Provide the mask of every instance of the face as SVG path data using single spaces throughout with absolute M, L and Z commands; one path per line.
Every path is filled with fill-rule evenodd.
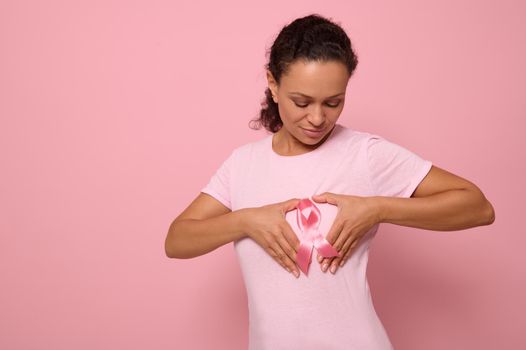
M 337 61 L 321 62 L 312 61 L 306 62 L 300 60 L 290 65 L 288 73 L 283 75 L 279 87 L 273 78 L 271 73 L 267 70 L 267 78 L 276 103 L 284 126 L 275 134 L 280 134 L 280 138 L 286 141 L 289 147 L 309 148 L 323 142 L 329 134 L 336 123 L 344 106 L 346 88 L 349 80 L 349 74 L 345 65 Z

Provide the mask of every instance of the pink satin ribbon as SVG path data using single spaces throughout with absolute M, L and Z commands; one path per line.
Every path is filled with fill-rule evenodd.
M 325 238 L 319 231 L 319 227 L 321 220 L 321 213 L 319 209 L 308 197 L 304 199 L 301 199 L 297 206 L 297 223 L 301 231 L 300 246 L 297 254 L 296 261 L 299 267 L 304 273 L 306 276 L 311 260 L 313 245 L 322 257 L 328 257 L 341 256 L 338 252 Z

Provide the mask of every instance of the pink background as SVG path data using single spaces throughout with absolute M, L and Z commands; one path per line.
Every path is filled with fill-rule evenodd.
M 266 132 L 248 129 L 248 121 L 257 115 L 266 85 L 264 72 L 265 52 L 283 25 L 295 18 L 316 12 L 339 21 L 350 37 L 361 61 L 348 87 L 346 105 L 338 122 L 354 129 L 378 133 L 478 185 L 496 208 L 495 224 L 461 231 L 439 232 L 385 224 L 380 229 L 370 253 L 368 274 L 376 309 L 397 349 L 516 349 L 524 345 L 526 274 L 526 237 L 519 221 L 523 211 L 525 161 L 526 7 L 521 1 L 337 1 L 320 5 L 320 1 L 208 2 L 198 1 L 0 1 L 0 132 L 1 166 L 0 197 L 0 349 L 246 349 L 248 326 L 245 289 L 232 243 L 205 255 L 184 261 L 165 257 L 164 241 L 170 222 L 193 200 L 233 147 L 265 137 Z

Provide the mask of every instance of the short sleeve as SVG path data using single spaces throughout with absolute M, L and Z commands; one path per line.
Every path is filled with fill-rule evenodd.
M 413 152 L 378 135 L 370 134 L 367 140 L 367 159 L 369 170 L 371 185 L 376 196 L 401 197 L 409 198 L 430 170 L 432 166 L 432 162 L 421 157 Z
M 231 202 L 231 176 L 233 165 L 233 160 L 235 151 L 232 151 L 228 158 L 225 160 L 211 177 L 209 181 L 205 187 L 201 189 L 201 192 L 209 194 L 231 210 L 232 209 Z

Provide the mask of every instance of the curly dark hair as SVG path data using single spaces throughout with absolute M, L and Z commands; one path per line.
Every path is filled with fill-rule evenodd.
M 307 61 L 339 61 L 347 67 L 350 79 L 358 63 L 358 58 L 352 48 L 351 41 L 341 26 L 335 22 L 318 14 L 312 14 L 295 20 L 282 28 L 266 55 L 270 59 L 265 66 L 272 74 L 278 86 L 281 80 L 282 75 L 287 73 L 289 65 L 299 60 Z M 249 122 L 249 128 L 259 130 L 263 124 L 263 128 L 273 133 L 277 132 L 283 125 L 278 109 L 278 105 L 272 99 L 271 90 L 267 87 L 264 98 L 261 104 L 262 108 L 259 113 L 259 117 Z M 254 127 L 250 126 L 253 122 L 257 125 Z

